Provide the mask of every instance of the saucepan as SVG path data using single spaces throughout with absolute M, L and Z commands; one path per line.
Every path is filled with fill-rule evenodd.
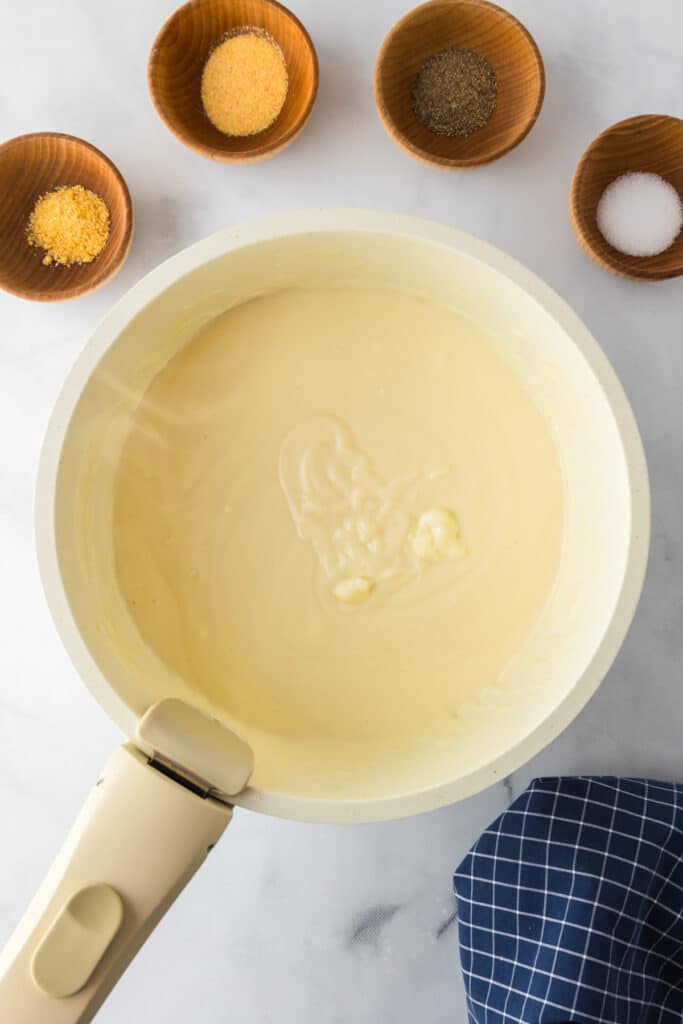
M 641 588 L 648 552 L 649 504 L 646 464 L 634 417 L 609 362 L 584 326 L 559 297 L 510 257 L 451 228 L 394 214 L 345 210 L 288 214 L 219 233 L 181 252 L 148 275 L 117 304 L 96 331 L 68 377 L 53 414 L 44 447 L 37 486 L 37 545 L 44 586 L 55 623 L 76 668 L 100 704 L 129 739 L 105 767 L 48 876 L 5 950 L 0 966 L 0 1018 L 13 1024 L 72 1024 L 89 1020 L 154 926 L 225 830 L 235 807 L 293 819 L 321 822 L 367 822 L 424 812 L 471 795 L 518 768 L 567 727 L 603 679 L 627 631 Z M 513 684 L 469 702 L 455 743 L 422 741 L 411 758 L 389 754 L 337 772 L 314 736 L 288 745 L 276 733 L 242 736 L 227 707 L 217 707 L 164 666 L 138 634 L 117 585 L 112 540 L 112 496 L 116 459 L 133 412 L 156 373 L 202 325 L 234 305 L 288 286 L 336 285 L 416 290 L 463 313 L 505 344 L 506 357 L 550 426 L 564 466 L 566 497 L 564 540 L 557 579 L 540 621 L 515 659 Z

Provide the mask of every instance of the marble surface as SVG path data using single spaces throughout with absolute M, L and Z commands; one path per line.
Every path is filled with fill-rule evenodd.
M 626 387 L 641 427 L 651 470 L 654 514 L 651 561 L 645 592 L 632 630 L 606 681 L 584 712 L 550 748 L 504 783 L 464 803 L 413 820 L 356 828 L 300 825 L 242 813 L 109 999 L 97 1021 L 232 1024 L 462 1022 L 465 1018 L 451 892 L 451 871 L 482 828 L 538 773 L 611 772 L 681 778 L 681 684 L 683 585 L 682 511 L 683 503 L 683 326 L 680 282 L 638 285 L 609 277 L 586 260 L 574 241 L 566 210 L 571 173 L 584 147 L 598 131 L 621 117 L 652 111 L 683 115 L 683 13 L 679 0 L 658 0 L 656 5 L 627 0 L 510 0 L 508 5 L 534 32 L 547 65 L 547 102 L 532 136 L 494 166 L 457 176 L 426 169 L 398 151 L 384 133 L 373 108 L 371 78 L 374 55 L 387 29 L 406 8 L 404 1 L 297 0 L 296 8 L 317 43 L 321 65 L 321 94 L 309 125 L 295 145 L 270 162 L 240 169 L 204 161 L 179 145 L 159 123 L 146 96 L 145 61 L 155 31 L 174 6 L 173 0 L 60 0 L 5 4 L 0 44 L 0 121 L 2 136 L 53 128 L 86 137 L 112 156 L 130 183 L 138 223 L 132 253 L 121 274 L 100 292 L 67 305 L 33 306 L 0 293 L 0 820 L 0 943 L 8 936 L 58 847 L 92 780 L 121 737 L 76 678 L 52 626 L 39 585 L 32 535 L 33 486 L 42 435 L 61 381 L 100 317 L 121 294 L 160 260 L 216 229 L 262 213 L 312 205 L 347 205 L 388 208 L 442 220 L 493 242 L 528 264 L 572 303 L 603 345 Z

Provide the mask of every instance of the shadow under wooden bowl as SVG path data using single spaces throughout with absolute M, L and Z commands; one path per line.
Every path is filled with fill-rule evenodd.
M 148 62 L 148 86 L 153 103 L 161 119 L 176 138 L 200 155 L 220 161 L 244 162 L 260 160 L 274 155 L 291 143 L 302 130 L 312 110 L 317 93 L 319 76 L 317 56 L 311 39 L 301 22 L 285 7 L 274 0 L 190 0 L 172 14 L 161 29 L 153 45 Z M 204 66 L 213 49 L 231 33 L 251 28 L 264 32 L 280 46 L 286 62 L 289 82 L 285 103 L 272 126 L 257 134 L 241 137 L 224 135 L 209 121 L 201 101 L 201 83 Z
M 0 145 L 0 287 L 21 298 L 38 301 L 68 300 L 92 291 L 114 276 L 125 260 L 132 240 L 133 218 L 131 198 L 124 179 L 113 163 L 91 144 L 72 136 L 59 133 L 42 132 L 15 137 Z M 90 263 L 65 266 L 43 264 L 44 250 L 28 245 L 27 234 L 28 222 L 36 201 L 42 194 L 58 187 L 78 184 L 91 190 L 105 201 L 110 214 L 110 233 L 102 252 Z
M 599 135 L 584 152 L 575 171 L 570 191 L 570 213 L 577 239 L 588 256 L 604 269 L 620 276 L 641 280 L 662 280 L 683 274 L 683 231 L 670 247 L 658 255 L 639 257 L 622 253 L 608 243 L 598 228 L 597 209 L 601 196 L 609 184 L 627 172 L 647 172 L 657 174 L 672 184 L 683 198 L 683 119 L 657 114 L 632 117 L 614 124 Z
M 374 80 L 376 104 L 384 126 L 394 141 L 412 156 L 431 166 L 454 170 L 462 170 L 486 164 L 498 159 L 520 143 L 533 127 L 542 106 L 545 88 L 544 66 L 536 43 L 523 25 L 504 9 L 484 0 L 431 0 L 407 13 L 391 30 L 383 42 L 376 61 Z M 497 80 L 497 102 L 492 117 L 484 127 L 468 136 L 446 136 L 434 134 L 417 120 L 411 105 L 411 92 L 420 67 L 427 58 L 438 52 L 451 47 L 470 49 L 484 57 L 494 69 Z

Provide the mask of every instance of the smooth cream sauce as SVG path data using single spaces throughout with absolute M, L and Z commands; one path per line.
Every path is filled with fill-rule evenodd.
M 564 498 L 561 466 L 547 425 L 517 378 L 485 334 L 452 311 L 421 298 L 388 290 L 298 290 L 281 291 L 232 309 L 205 327 L 155 378 L 136 412 L 122 452 L 116 481 L 114 521 L 116 563 L 120 587 L 144 639 L 165 662 L 257 748 L 265 733 L 296 744 L 310 736 L 342 770 L 346 761 L 380 759 L 384 750 L 412 750 L 414 738 L 447 737 L 462 705 L 505 676 L 506 665 L 528 638 L 552 588 L 561 555 Z

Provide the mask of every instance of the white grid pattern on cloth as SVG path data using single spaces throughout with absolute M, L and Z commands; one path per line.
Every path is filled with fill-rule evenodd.
M 499 838 L 498 836 L 496 839 L 496 845 L 493 856 L 495 861 L 497 853 Z M 487 999 L 489 998 L 491 985 L 493 984 L 493 978 L 491 978 L 489 986 L 489 991 L 487 994 Z M 495 953 L 495 930 L 493 933 L 493 948 Z M 494 911 L 492 906 L 492 926 L 493 924 L 493 915 Z M 488 1024 L 487 1019 L 484 1024 Z
M 631 834 L 623 831 L 611 830 L 605 826 L 594 824 L 591 826 L 596 829 L 601 830 L 608 833 L 612 832 L 619 837 L 628 839 L 632 838 Z M 570 824 L 574 824 L 573 819 L 562 816 L 555 816 L 554 821 L 561 821 Z M 657 849 L 661 848 L 659 844 L 648 840 L 643 842 Z M 550 820 L 549 814 L 540 814 L 535 812 L 535 816 Z M 506 813 L 512 816 L 521 813 L 515 809 L 511 809 Z M 597 806 L 606 807 L 607 805 L 600 803 Z M 654 822 L 657 819 L 648 819 Z
M 550 979 L 556 979 L 568 982 L 573 985 L 577 984 L 577 978 L 570 977 L 541 968 L 535 968 L 535 972 Z M 518 958 L 510 958 L 504 957 L 498 954 L 495 957 L 485 952 L 482 956 L 501 962 L 512 964 L 516 964 L 519 962 Z M 629 1002 L 642 1005 L 646 1005 L 646 1000 L 628 995 L 623 997 Z M 602 995 L 604 991 L 602 988 L 585 983 L 583 987 L 589 990 Z M 470 952 L 476 952 L 476 949 L 461 942 L 461 948 L 466 949 Z M 525 1007 L 524 1003 L 521 1012 L 524 1013 Z M 553 946 L 554 949 L 561 949 L 561 947 Z
M 528 1024 L 528 1018 L 515 1015 L 508 1014 L 506 1018 L 506 1024 Z M 583 1018 L 582 1024 L 604 1024 L 604 1020 L 597 1017 L 588 1016 Z M 471 998 L 472 1004 L 481 1008 L 482 1010 L 487 1011 L 486 1004 L 476 999 Z M 481 1018 L 470 1013 L 470 1021 L 476 1024 Z M 559 1006 L 555 1009 L 567 1013 L 566 1007 Z
M 477 851 L 477 858 L 495 860 L 499 862 L 505 862 L 518 865 L 520 861 L 516 858 L 504 857 L 500 855 L 494 858 L 492 854 Z M 584 871 L 577 869 L 570 871 L 572 875 L 589 879 L 598 880 L 603 876 L 595 872 Z M 650 902 L 658 906 L 665 912 L 677 918 L 678 914 L 656 897 L 652 897 Z M 614 879 L 611 884 L 616 887 L 624 890 L 627 895 L 634 890 L 632 886 Z M 562 894 L 549 892 L 549 887 L 540 887 L 536 889 L 525 887 L 526 891 L 535 891 L 549 895 L 564 895 Z M 508 882 L 498 883 L 512 888 L 518 888 L 517 884 Z M 558 866 L 552 869 L 556 871 L 563 871 L 569 873 L 570 869 Z M 638 861 L 626 861 L 635 870 Z M 593 901 L 582 897 L 575 897 L 592 905 Z M 676 886 L 679 890 L 683 893 L 683 886 Z M 623 915 L 627 918 L 631 915 Z M 546 854 L 549 855 L 549 848 Z M 633 918 L 634 921 L 640 918 Z
M 543 905 L 542 918 L 542 925 L 543 933 L 547 929 L 548 923 L 548 917 L 547 913 L 548 907 L 549 887 L 548 882 L 550 871 L 550 844 L 548 843 L 545 848 L 545 872 L 546 882 Z M 521 1010 L 522 1017 L 526 1010 L 531 992 L 531 988 L 534 975 L 539 971 L 538 960 L 542 948 L 541 943 L 538 943 L 532 969 L 529 973 L 529 978 L 527 990 Z M 553 801 L 553 805 L 551 811 L 551 817 L 555 814 L 557 806 L 558 793 L 556 793 Z M 518 893 L 518 906 L 519 908 L 520 893 Z M 520 871 L 520 882 L 521 880 L 521 869 Z M 518 925 L 518 935 L 520 930 Z
M 533 842 L 538 843 L 549 844 L 573 850 L 575 844 L 545 837 L 536 836 Z M 683 894 L 683 886 L 676 883 L 665 875 L 653 869 L 652 875 Z M 633 865 L 633 859 L 620 856 L 612 852 L 611 859 L 617 862 L 621 862 L 629 866 Z M 517 838 L 517 833 L 511 832 L 507 832 L 501 828 L 498 833 L 501 838 Z M 661 853 L 666 852 L 663 846 Z M 483 856 L 480 852 L 478 855 Z M 541 815 L 541 817 L 548 817 Z
M 590 919 L 585 937 L 584 949 L 581 955 L 581 964 L 576 982 L 576 988 L 570 1016 L 574 1016 L 582 985 L 590 948 L 591 934 L 599 904 L 597 900 L 593 905 Z M 617 813 L 618 799 L 614 800 L 608 836 L 602 863 L 602 872 L 604 876 L 611 850 L 611 846 L 614 841 L 614 824 Z M 604 1005 L 607 990 L 606 985 L 603 991 L 603 1003 Z M 590 798 L 590 789 L 586 801 L 586 807 Z M 633 1001 L 632 997 L 628 996 L 629 1002 Z M 645 1000 L 640 1000 L 641 1004 L 645 1004 Z M 641 833 L 643 823 L 641 818 Z M 570 906 L 570 899 L 566 904 Z M 619 782 L 616 787 L 619 788 Z
M 628 883 L 624 888 L 624 894 L 622 904 L 619 913 L 619 918 L 622 919 L 625 911 L 625 907 L 628 897 L 629 891 L 632 891 L 635 878 L 635 874 L 642 845 L 643 836 L 645 825 L 645 817 L 642 815 L 638 839 L 638 847 L 633 861 L 630 879 Z M 604 991 L 600 1014 L 603 1016 L 606 1012 L 606 1007 L 610 989 L 606 986 Z M 615 957 L 614 942 L 614 935 L 610 939 L 610 952 L 609 961 L 612 971 Z M 634 953 L 633 948 L 627 946 L 624 953 L 624 957 L 629 956 L 633 959 Z M 642 981 L 647 977 L 644 971 L 639 973 Z M 646 795 L 649 796 L 649 788 L 646 781 Z M 634 973 L 633 968 L 630 973 Z
M 571 879 L 571 888 L 569 896 L 565 902 L 565 908 L 561 931 L 565 930 L 573 893 L 576 883 L 576 863 L 581 840 L 582 831 L 585 826 L 585 815 L 589 805 L 588 800 L 591 784 L 589 780 L 587 798 L 583 803 L 578 828 L 578 839 L 572 855 Z M 547 979 L 545 992 L 542 1003 L 542 1009 L 548 1006 L 552 982 L 552 974 L 555 973 L 560 951 L 557 947 L 553 954 L 552 971 Z M 586 939 L 587 944 L 591 936 L 588 932 Z M 559 795 L 556 789 L 555 797 L 557 801 Z M 530 987 L 533 982 L 530 979 Z M 542 940 L 538 945 L 542 945 Z
M 653 901 L 656 900 L 658 905 L 661 904 L 660 896 L 663 888 L 667 885 L 666 877 L 661 874 L 659 870 L 662 860 L 672 838 L 676 825 L 678 808 L 677 803 L 677 788 L 673 787 L 671 793 L 674 809 L 666 843 L 662 843 L 658 859 L 653 870 L 653 876 L 662 882 L 656 897 L 652 897 Z M 646 953 L 645 966 L 643 972 L 647 978 L 650 974 L 645 969 L 654 956 L 662 960 L 656 976 L 657 980 L 661 980 L 661 974 L 672 958 L 664 958 L 655 950 L 656 942 Z M 630 965 L 628 969 L 633 973 L 633 964 L 635 960 L 636 951 L 630 950 Z M 679 891 L 683 892 L 683 886 Z
M 463 969 L 470 1024 L 556 1024 L 570 1020 L 580 1024 L 683 1024 L 683 807 L 680 800 L 683 787 L 653 781 L 600 778 L 538 779 L 482 836 L 455 874 Z
M 496 931 L 498 935 L 514 939 L 519 937 L 520 942 L 527 942 L 536 944 L 536 940 L 501 930 Z M 624 954 L 631 953 L 633 949 L 647 954 L 647 947 L 632 946 L 624 940 L 615 940 L 624 946 Z M 612 961 L 593 956 L 594 963 L 608 968 L 616 966 Z M 633 966 L 627 969 L 635 976 L 640 976 L 644 979 L 650 976 L 645 974 L 645 972 Z M 546 942 L 543 947 L 550 951 L 563 948 L 560 944 Z M 474 931 L 486 931 L 490 933 L 492 929 L 476 924 L 471 924 L 470 928 Z M 470 946 L 461 941 L 460 948 L 472 952 L 477 952 L 478 946 Z M 594 929 L 591 933 L 609 941 L 611 936 L 607 933 L 598 932 Z M 660 971 L 671 961 L 671 957 L 661 957 L 662 962 L 660 966 Z M 582 929 L 587 931 L 587 925 Z
M 626 952 L 640 952 L 645 955 L 651 952 L 648 948 L 635 943 L 631 943 L 626 940 L 619 939 L 610 933 L 593 928 L 590 933 L 606 940 L 612 939 L 624 946 Z M 471 923 L 470 928 L 477 931 L 494 932 L 502 937 L 517 938 L 517 933 L 507 932 L 503 929 L 486 928 L 479 924 Z M 596 957 L 592 957 L 596 963 L 608 967 L 613 965 L 609 961 Z M 661 969 L 671 961 L 671 957 L 665 957 L 660 954 L 653 954 L 662 960 Z M 589 931 L 588 926 L 572 923 L 571 927 L 576 930 Z M 543 943 L 546 949 L 553 951 L 556 947 L 562 949 L 561 944 Z M 466 903 L 477 903 L 460 894 L 457 899 Z M 535 943 L 536 939 L 530 939 L 520 936 L 520 942 L 528 942 Z M 641 974 L 646 978 L 645 972 L 630 968 L 632 974 Z M 548 920 L 557 923 L 561 923 L 561 919 L 548 917 Z M 461 943 L 461 948 L 470 948 L 465 945 Z

